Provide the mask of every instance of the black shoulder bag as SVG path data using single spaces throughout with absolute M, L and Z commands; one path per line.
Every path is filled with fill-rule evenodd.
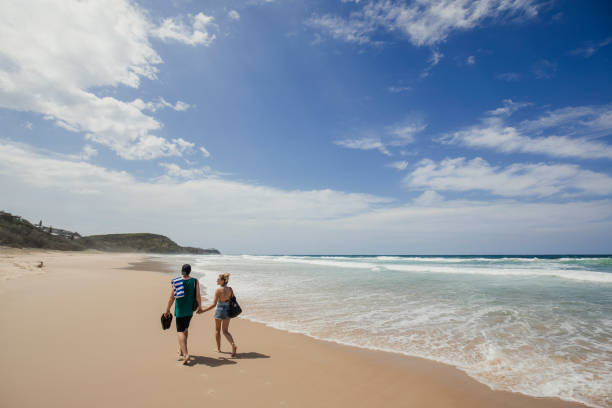
M 232 295 L 229 301 L 229 316 L 230 318 L 234 318 L 241 314 L 242 310 L 236 299 L 232 288 Z

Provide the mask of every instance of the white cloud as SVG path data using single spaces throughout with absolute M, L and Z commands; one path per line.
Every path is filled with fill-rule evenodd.
M 167 42 L 174 41 L 193 46 L 199 45 L 210 46 L 216 37 L 215 34 L 211 34 L 210 30 L 216 27 L 213 22 L 214 18 L 206 15 L 200 12 L 194 16 L 189 16 L 186 18 L 174 17 L 164 19 L 159 27 L 151 29 L 151 35 Z
M 408 162 L 406 161 L 396 161 L 391 163 L 390 163 L 386 166 L 389 167 L 394 168 L 397 170 L 402 171 L 406 169 L 408 165 Z
M 4 140 L 0 145 L 0 188 L 3 192 L 2 208 L 27 218 L 52 220 L 53 224 L 86 234 L 144 231 L 164 234 L 184 245 L 215 246 L 225 252 L 258 253 L 469 253 L 498 253 L 500 248 L 512 252 L 609 252 L 612 239 L 612 202 L 608 200 L 549 203 L 539 202 L 523 203 L 506 199 L 491 202 L 458 200 L 446 201 L 439 193 L 427 192 L 411 203 L 401 204 L 380 196 L 327 190 L 286 190 L 211 177 L 197 178 L 197 169 L 192 173 L 193 179 L 168 178 L 142 181 L 124 171 L 113 171 L 85 162 L 52 157 Z
M 429 189 L 439 191 L 458 191 L 462 192 L 476 190 L 486 191 L 492 194 L 509 197 L 523 196 L 546 197 L 563 193 L 571 195 L 598 195 L 603 196 L 612 194 L 612 178 L 606 174 L 581 169 L 578 165 L 538 163 L 534 164 L 514 164 L 504 167 L 492 166 L 480 157 L 470 160 L 463 158 L 445 159 L 438 163 L 428 159 L 421 160 L 413 172 L 406 176 L 404 182 L 407 187 L 417 189 Z
M 374 138 L 369 138 L 365 137 L 367 138 L 348 139 L 334 141 L 335 144 L 346 148 L 362 150 L 377 150 L 386 155 L 391 156 L 391 154 L 385 145 L 381 141 L 380 139 Z
M 429 60 L 430 64 L 433 66 L 437 65 L 442 59 L 444 56 L 444 54 L 443 54 L 437 50 L 432 50 L 432 54 Z
M 146 13 L 128 0 L 79 2 L 73 1 L 62 2 L 62 7 L 40 0 L 24 0 L 3 5 L 3 11 L 0 15 L 0 55 L 9 63 L 0 65 L 0 107 L 37 113 L 69 131 L 83 133 L 88 140 L 107 146 L 125 159 L 140 159 L 181 155 L 194 145 L 179 138 L 168 140 L 153 134 L 163 126 L 159 121 L 143 112 L 149 105 L 122 101 L 109 96 L 99 97 L 91 89 L 122 86 L 138 88 L 142 77 L 153 81 L 162 60 L 149 42 L 149 37 L 156 28 L 147 20 Z M 207 20 L 198 15 L 194 20 L 194 28 L 206 25 Z M 171 108 L 184 111 L 188 105 L 180 101 Z
M 598 135 L 606 135 L 612 132 L 612 105 L 601 105 L 599 106 L 584 106 L 568 107 L 547 111 L 544 115 L 532 120 L 525 120 L 520 123 L 520 127 L 525 130 L 541 132 L 550 129 L 561 128 L 561 130 L 570 134 Z
M 169 178 L 165 178 L 166 181 L 172 178 L 185 179 L 189 180 L 196 179 L 200 179 L 208 177 L 214 174 L 209 166 L 206 166 L 198 168 L 194 168 L 186 169 L 182 168 L 178 165 L 173 163 L 159 163 L 160 166 L 166 170 L 166 176 Z
M 421 118 L 409 120 L 397 125 L 388 128 L 388 132 L 392 138 L 389 142 L 389 146 L 404 146 L 411 143 L 415 142 L 415 135 L 425 130 L 427 126 Z
M 374 42 L 370 39 L 370 35 L 376 28 L 373 23 L 362 19 L 345 20 L 340 17 L 329 15 L 318 16 L 313 17 L 307 21 L 307 25 L 317 28 L 329 34 L 332 38 L 342 40 L 348 42 L 360 44 L 370 44 Z
M 529 103 L 519 102 L 515 102 L 510 99 L 503 100 L 502 106 L 493 110 L 487 112 L 487 114 L 494 116 L 509 116 L 518 110 L 531 105 Z
M 435 191 L 431 190 L 427 190 L 418 197 L 413 200 L 413 204 L 417 206 L 430 206 L 442 204 L 444 200 L 444 197 Z
M 206 148 L 202 147 L 200 147 L 200 150 L 204 156 L 205 157 L 210 157 L 210 153 L 209 152 Z
M 412 43 L 417 46 L 432 46 L 444 41 L 453 31 L 473 29 L 489 20 L 498 20 L 511 17 L 533 17 L 537 15 L 537 7 L 532 0 L 445 0 L 417 1 L 408 3 L 386 0 L 369 2 L 346 18 L 330 15 L 314 16 L 307 21 L 307 25 L 321 30 L 336 39 L 359 44 L 375 43 L 372 38 L 381 31 L 402 33 Z
M 438 65 L 444 56 L 444 54 L 443 54 L 437 50 L 434 49 L 429 59 L 428 60 L 428 65 L 421 74 L 420 76 L 421 78 L 425 78 L 429 76 L 434 66 Z
M 469 65 L 474 65 L 476 61 L 475 62 L 475 57 L 473 56 L 468 56 L 466 60 L 466 63 Z
M 346 148 L 365 150 L 376 150 L 388 156 L 393 156 L 389 148 L 396 147 L 402 147 L 414 142 L 416 134 L 423 131 L 427 126 L 422 119 L 416 115 L 413 115 L 407 119 L 394 125 L 386 127 L 382 133 L 383 137 L 369 137 L 353 138 L 334 141 L 335 144 Z
M 574 55 L 581 56 L 585 58 L 589 58 L 599 51 L 602 48 L 612 43 L 612 37 L 609 37 L 599 42 L 590 42 L 586 44 L 582 47 L 577 48 L 571 51 L 570 50 L 570 55 Z
M 81 157 L 84 160 L 88 160 L 93 157 L 97 156 L 98 152 L 96 149 L 89 145 L 85 145 L 82 152 Z
M 168 108 L 172 109 L 176 111 L 185 111 L 189 109 L 191 105 L 181 101 L 177 101 L 174 105 L 164 99 L 165 98 L 160 97 L 157 101 L 153 102 L 145 102 L 138 98 L 130 103 L 136 107 L 140 110 L 145 110 L 155 112 L 160 109 L 164 108 Z
M 459 131 L 449 133 L 440 139 L 443 143 L 460 144 L 468 147 L 479 148 L 488 148 L 507 153 L 517 152 L 548 155 L 555 157 L 572 157 L 586 159 L 612 159 L 612 146 L 603 142 L 597 141 L 592 138 L 608 134 L 612 131 L 612 107 L 608 105 L 601 106 L 571 107 L 549 111 L 543 115 L 533 120 L 526 120 L 514 125 L 508 123 L 508 118 L 516 109 L 527 106 L 507 100 L 502 107 L 489 112 L 478 124 Z
M 240 18 L 240 14 L 235 10 L 230 10 L 228 13 L 228 17 L 233 20 L 239 20 Z

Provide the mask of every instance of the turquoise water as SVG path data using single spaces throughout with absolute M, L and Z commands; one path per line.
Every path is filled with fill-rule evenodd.
M 278 328 L 340 343 L 428 358 L 453 365 L 495 389 L 510 390 L 536 396 L 550 396 L 582 402 L 595 407 L 612 407 L 612 257 L 603 256 L 253 256 L 196 256 L 194 271 L 210 295 L 214 289 L 217 273 L 231 272 L 231 283 L 244 310 L 243 317 Z

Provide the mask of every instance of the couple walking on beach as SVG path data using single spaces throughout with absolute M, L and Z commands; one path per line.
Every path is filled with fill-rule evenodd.
M 173 280 L 171 293 L 167 305 L 164 316 L 170 318 L 170 308 L 174 302 L 175 306 L 176 325 L 178 337 L 179 351 L 179 357 L 183 359 L 183 365 L 188 364 L 190 357 L 187 344 L 189 327 L 194 311 L 199 314 L 207 312 L 216 306 L 216 310 L 214 315 L 215 321 L 215 331 L 217 351 L 221 353 L 221 330 L 232 347 L 232 357 L 236 357 L 237 347 L 232 336 L 228 330 L 230 321 L 229 308 L 230 310 L 230 300 L 234 294 L 232 288 L 227 286 L 228 285 L 230 273 L 220 274 L 217 279 L 217 283 L 219 287 L 215 292 L 214 298 L 212 304 L 203 310 L 202 305 L 199 283 L 197 279 L 190 277 L 191 267 L 188 263 L 182 266 L 182 277 Z M 175 282 L 182 283 L 182 297 L 178 297 Z

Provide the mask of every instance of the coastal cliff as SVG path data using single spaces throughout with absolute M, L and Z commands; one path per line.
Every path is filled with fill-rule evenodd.
M 207 249 L 180 246 L 169 238 L 163 235 L 148 233 L 107 234 L 103 235 L 81 236 L 79 233 L 42 225 L 42 221 L 38 224 L 34 224 L 23 218 L 0 210 L 0 246 L 4 246 L 20 248 L 36 248 L 73 251 L 92 249 L 109 252 L 134 252 L 172 254 L 221 254 L 218 250 L 213 248 Z

